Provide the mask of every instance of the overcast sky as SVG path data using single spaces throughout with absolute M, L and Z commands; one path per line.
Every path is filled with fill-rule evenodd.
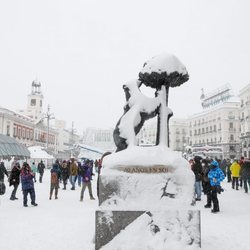
M 68 1 L 58 0 L 22 0 L 0 1 L 0 106 L 12 109 L 25 108 L 27 104 L 27 96 L 31 91 L 31 83 L 37 77 L 41 83 L 45 101 L 44 109 L 49 103 L 56 118 L 66 120 L 69 128 L 73 120 L 80 134 L 85 127 L 98 127 L 103 128 L 114 127 L 122 114 L 125 101 L 122 85 L 132 79 L 136 79 L 143 63 L 152 57 L 163 52 L 172 53 L 178 57 L 186 67 L 190 76 L 190 80 L 179 87 L 170 90 L 169 106 L 173 111 L 175 117 L 184 117 L 201 111 L 200 98 L 201 88 L 210 91 L 226 83 L 230 83 L 235 93 L 250 82 L 250 1 L 236 0 L 205 1 L 199 0 L 168 1 L 164 0 L 141 1 L 135 0 L 115 1 L 73 0 Z

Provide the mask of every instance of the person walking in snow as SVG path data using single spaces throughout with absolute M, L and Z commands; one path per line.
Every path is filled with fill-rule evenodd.
M 61 171 L 59 165 L 56 163 L 54 163 L 50 172 L 51 172 L 51 176 L 50 189 L 50 196 L 49 198 L 51 201 L 53 193 L 53 192 L 55 188 L 55 199 L 58 199 L 59 180 L 61 177 Z
M 37 168 L 35 162 L 32 162 L 31 169 L 31 170 L 34 174 L 34 182 L 36 182 L 36 178 Z
M 30 167 L 27 162 L 24 162 L 21 171 L 21 179 L 23 195 L 23 206 L 25 207 L 29 206 L 27 204 L 27 197 L 30 193 L 31 203 L 33 206 L 37 206 L 38 205 L 35 201 L 36 199 L 34 185 L 33 178 L 34 180 L 34 173 L 32 172 Z
M 236 184 L 236 190 L 239 190 L 239 182 L 240 170 L 240 166 L 239 162 L 235 159 L 231 166 L 230 165 L 230 170 L 232 174 L 232 187 L 234 190 L 235 186 Z
M 4 183 L 4 179 L 5 175 L 8 177 L 9 177 L 8 173 L 4 165 L 4 162 L 1 162 L 0 165 L 0 195 L 3 195 L 5 193 L 6 187 Z
M 246 194 L 247 192 L 248 194 L 248 190 L 250 186 L 250 161 L 248 158 L 246 161 L 245 159 L 241 167 L 240 174 L 241 177 L 243 182 L 243 186 Z
M 202 185 L 204 194 L 207 196 L 207 201 L 206 205 L 203 206 L 206 208 L 211 208 L 211 204 L 212 200 L 211 195 L 211 188 L 210 181 L 208 177 L 208 174 L 210 170 L 210 163 L 208 159 L 202 159 Z
M 213 160 L 211 163 L 211 168 L 209 172 L 208 173 L 208 177 L 210 181 L 211 189 L 211 200 L 213 204 L 213 208 L 211 211 L 212 213 L 216 213 L 220 211 L 219 207 L 219 203 L 217 195 L 218 192 L 219 194 L 222 190 L 220 185 L 221 181 L 223 181 L 225 177 L 222 171 L 219 167 L 219 165 L 217 161 Z
M 45 166 L 42 160 L 41 160 L 39 164 L 38 163 L 38 168 L 37 168 L 40 175 L 39 178 L 39 182 L 42 183 L 42 180 L 44 172 Z
M 226 172 L 227 177 L 227 181 L 228 183 L 232 181 L 231 170 L 230 169 L 231 163 L 230 159 L 227 159 Z
M 71 186 L 72 184 L 71 190 L 75 190 L 75 184 L 76 178 L 78 171 L 78 165 L 76 161 L 75 162 L 74 158 L 71 159 L 70 168 L 70 180 Z
M 20 183 L 20 178 L 21 168 L 19 162 L 16 162 L 12 169 L 10 173 L 9 182 L 9 186 L 10 186 L 14 185 L 12 186 L 14 187 L 12 192 L 11 195 L 10 200 L 14 200 L 19 199 L 16 196 L 16 192 Z
M 63 190 L 66 190 L 66 187 L 69 176 L 70 175 L 69 166 L 66 161 L 67 160 L 64 160 L 61 167 L 61 174 L 64 188 L 63 186 Z
M 195 156 L 194 159 L 194 164 L 192 166 L 192 171 L 194 172 L 195 178 L 195 187 L 196 201 L 200 201 L 201 199 L 201 188 L 202 174 L 201 157 L 197 156 Z
M 82 167 L 84 169 L 83 173 L 84 172 L 82 180 L 82 187 L 80 195 L 80 201 L 83 201 L 84 194 L 86 187 L 88 187 L 90 199 L 92 200 L 96 200 L 95 199 L 92 192 L 92 186 L 91 182 L 92 178 L 92 175 L 94 175 L 92 171 L 91 162 L 88 160 L 86 160 Z

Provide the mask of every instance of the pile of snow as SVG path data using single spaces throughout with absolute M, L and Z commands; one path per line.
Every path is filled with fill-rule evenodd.
M 33 159 L 54 159 L 54 156 L 51 155 L 46 152 L 43 147 L 39 146 L 31 146 L 33 147 L 29 147 L 28 149 L 30 152 L 30 158 Z

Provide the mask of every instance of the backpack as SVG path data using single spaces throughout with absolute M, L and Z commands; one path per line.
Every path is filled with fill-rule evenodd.
M 54 173 L 51 173 L 51 184 L 57 184 L 58 182 L 58 176 L 56 172 L 52 172 Z
M 0 181 L 0 195 L 4 195 L 6 190 L 6 186 L 5 186 L 4 182 Z
M 83 177 L 85 174 L 85 170 L 83 166 L 82 165 L 79 169 L 78 174 Z

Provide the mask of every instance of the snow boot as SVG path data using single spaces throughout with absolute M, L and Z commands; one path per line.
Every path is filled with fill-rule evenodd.
M 211 208 L 211 204 L 207 204 L 203 206 L 206 208 Z

